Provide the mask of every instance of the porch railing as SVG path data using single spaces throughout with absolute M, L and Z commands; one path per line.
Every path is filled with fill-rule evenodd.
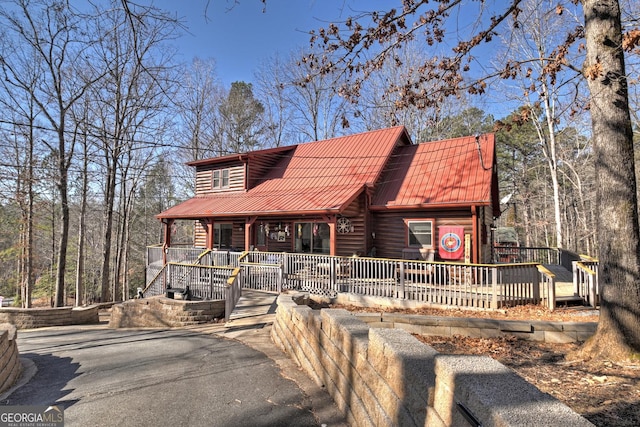
M 143 291 L 144 297 L 151 297 L 165 294 L 170 289 L 180 289 L 184 291 L 188 290 L 191 298 L 202 300 L 225 300 L 225 317 L 226 321 L 233 310 L 242 293 L 242 270 L 237 267 L 226 267 L 179 263 L 172 262 L 165 265 L 162 269 Z
M 241 281 L 244 288 L 255 289 L 280 293 L 283 289 L 283 254 L 274 254 L 270 256 L 261 256 L 262 252 L 248 252 L 239 257 L 238 262 L 240 267 L 243 272 Z
M 582 297 L 587 304 L 595 308 L 599 303 L 599 284 L 598 269 L 599 263 L 597 259 L 585 255 L 581 255 L 581 261 L 573 261 L 573 276 L 574 294 Z
M 499 263 L 528 263 L 551 264 L 556 264 L 561 265 L 560 252 L 557 248 L 543 247 L 526 247 L 504 246 L 496 246 L 494 249 L 494 262 Z
M 297 289 L 320 295 L 334 296 L 340 293 L 347 293 L 405 299 L 443 305 L 495 308 L 520 304 L 536 304 L 550 300 L 549 294 L 555 294 L 553 277 L 541 276 L 536 263 L 520 264 L 484 265 L 353 257 L 340 257 L 325 255 L 258 252 L 250 252 L 241 260 L 241 266 L 248 268 L 255 273 L 244 278 L 247 287 L 275 291 L 279 285 L 284 289 Z M 258 268 L 263 268 L 264 274 L 258 274 Z
M 233 272 L 229 278 L 227 282 L 227 292 L 225 300 L 225 321 L 229 321 L 230 316 L 238 302 L 242 294 L 242 287 L 241 278 L 243 274 L 240 268 L 234 268 Z
M 209 251 L 199 256 L 198 261 L 203 265 L 171 262 L 171 270 L 156 276 L 148 288 L 154 290 L 148 294 L 160 294 L 165 291 L 167 283 L 174 287 L 184 288 L 188 282 L 194 297 L 209 299 L 221 295 L 223 283 L 237 267 L 236 286 L 277 292 L 289 289 L 296 289 L 319 295 L 332 296 L 342 293 L 398 298 L 442 305 L 493 308 L 523 304 L 545 304 L 551 309 L 555 309 L 555 276 L 537 263 L 505 264 L 463 264 L 408 260 L 355 257 L 342 257 L 313 254 L 258 252 L 241 253 L 220 251 Z M 529 253 L 545 261 L 558 254 L 548 248 L 533 248 Z M 192 259 L 192 255 L 176 252 L 176 256 Z
M 541 289 L 543 290 L 543 297 L 546 301 L 546 304 L 550 311 L 554 311 L 556 307 L 556 279 L 555 274 L 550 271 L 542 265 L 537 265 L 537 267 L 542 285 Z

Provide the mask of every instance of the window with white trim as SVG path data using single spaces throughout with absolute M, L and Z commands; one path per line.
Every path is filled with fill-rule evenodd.
M 229 169 L 222 169 L 218 170 L 214 170 L 212 173 L 212 189 L 221 189 L 228 188 L 229 184 Z
M 408 236 L 407 241 L 409 247 L 422 248 L 434 248 L 434 220 L 405 220 L 407 227 Z

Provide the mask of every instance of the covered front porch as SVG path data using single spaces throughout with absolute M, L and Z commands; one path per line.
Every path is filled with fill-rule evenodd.
M 245 251 L 278 252 L 291 252 L 309 254 L 334 255 L 365 255 L 370 253 L 374 243 L 374 237 L 362 218 L 347 217 L 336 213 L 327 212 L 323 214 L 306 214 L 282 216 L 221 217 L 189 218 L 163 218 L 163 247 L 168 248 L 174 246 L 173 235 L 177 221 L 188 221 L 194 224 L 193 237 L 192 241 L 195 246 L 204 249 L 237 252 Z

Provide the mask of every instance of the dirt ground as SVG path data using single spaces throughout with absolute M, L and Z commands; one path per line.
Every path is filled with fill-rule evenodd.
M 567 353 L 578 347 L 581 343 L 563 344 L 551 344 L 520 340 L 512 337 L 495 339 L 473 338 L 458 336 L 449 337 L 420 335 L 416 337 L 442 353 L 484 355 L 492 357 L 513 370 L 541 390 L 555 397 L 597 426 L 640 426 L 640 363 L 618 364 L 605 360 L 594 362 L 569 362 L 564 358 Z M 598 311 L 572 308 L 561 308 L 551 312 L 539 306 L 524 306 L 497 311 L 471 311 L 456 309 L 386 310 L 390 311 L 437 316 L 474 317 L 519 320 L 579 321 L 598 321 Z M 331 308 L 343 308 L 353 312 L 382 311 L 378 309 L 366 309 L 357 307 L 332 305 Z

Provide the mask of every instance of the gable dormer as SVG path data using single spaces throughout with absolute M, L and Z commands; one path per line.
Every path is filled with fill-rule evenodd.
M 195 191 L 196 195 L 215 193 L 246 191 L 246 159 L 236 155 L 231 158 L 227 157 L 223 158 L 209 159 L 187 163 L 191 166 L 195 166 L 196 170 L 195 185 Z
M 242 154 L 235 154 L 227 156 L 193 161 L 186 164 L 196 168 L 195 191 L 196 195 L 231 192 L 246 191 L 262 182 L 266 173 L 277 167 L 280 162 L 295 150 L 295 146 L 285 146 Z

